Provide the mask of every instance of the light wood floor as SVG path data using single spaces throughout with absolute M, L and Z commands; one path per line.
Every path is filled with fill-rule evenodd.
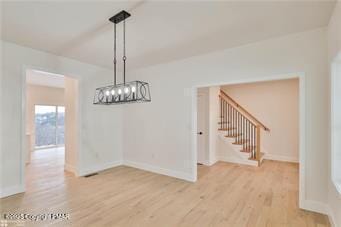
M 199 179 L 195 184 L 173 178 L 122 166 L 101 172 L 99 175 L 88 178 L 76 178 L 71 175 L 63 172 L 63 150 L 50 150 L 48 151 L 39 151 L 34 153 L 32 162 L 27 168 L 27 193 L 1 199 L 1 213 L 16 212 L 33 214 L 44 213 L 70 213 L 70 221 L 26 222 L 25 226 L 45 226 L 49 224 L 61 226 L 154 226 L 162 227 L 181 226 L 187 227 L 212 226 L 295 226 L 299 227 L 310 226 L 329 226 L 328 218 L 324 215 L 298 209 L 298 166 L 294 164 L 270 161 L 265 161 L 260 168 L 220 162 L 211 167 L 198 166 Z

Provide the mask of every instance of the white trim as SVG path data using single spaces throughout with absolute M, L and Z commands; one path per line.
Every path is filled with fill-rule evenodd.
M 22 186 L 23 192 L 26 190 L 25 185 L 25 175 L 26 159 L 26 155 L 25 155 L 28 148 L 27 149 L 26 136 L 26 93 L 27 95 L 26 76 L 27 68 L 23 66 L 22 77 L 22 85 L 21 83 L 22 91 L 22 97 L 21 95 L 22 100 L 21 105 L 22 105 L 22 109 L 21 114 L 22 112 L 20 125 L 21 129 L 21 133 L 20 156 L 21 161 L 20 174 L 20 185 Z M 12 193 L 15 194 L 17 193 Z
M 141 163 L 126 160 L 122 163 L 126 166 L 127 166 L 140 169 L 151 172 L 159 174 L 177 178 L 192 182 L 195 182 L 196 180 L 192 174 L 188 173 L 171 170 L 156 166 L 153 166 L 149 164 Z
M 83 111 L 82 110 L 82 103 L 80 100 L 82 99 L 79 97 L 83 97 L 82 93 L 83 91 L 81 84 L 82 80 L 79 78 L 72 78 L 77 80 L 77 87 L 78 93 L 76 98 L 77 112 L 77 120 L 76 124 L 77 126 L 77 140 L 76 140 L 78 152 L 76 154 L 76 171 L 78 175 L 81 168 L 81 160 L 84 160 L 80 157 L 82 157 L 82 133 L 82 116 Z M 69 74 L 64 74 L 67 75 Z
M 306 140 L 306 119 L 305 115 L 306 111 L 305 88 L 306 81 L 305 80 L 305 74 L 303 74 L 305 73 L 299 74 L 299 207 L 302 208 L 302 202 L 306 200 L 306 191 L 305 187 L 306 177 L 305 170 L 306 162 L 305 164 L 306 156 L 306 144 L 305 146 Z
M 298 72 L 294 73 L 280 74 L 275 75 L 271 75 L 263 77 L 258 78 L 254 78 L 233 80 L 232 81 L 228 79 L 227 80 L 215 83 L 211 83 L 195 85 L 195 86 L 192 88 L 196 90 L 198 88 L 209 87 L 225 85 L 230 85 L 243 84 L 260 82 L 275 81 L 279 80 L 292 79 L 302 79 L 305 77 L 305 73 L 303 72 Z
M 329 213 L 329 208 L 326 204 L 319 202 L 310 200 L 306 200 L 301 204 L 302 206 L 300 208 L 308 210 L 315 212 L 316 212 L 328 215 Z
M 337 227 L 336 225 L 334 212 L 332 210 L 328 205 L 323 203 L 310 200 L 305 200 L 301 205 L 303 206 L 299 208 L 311 211 L 321 213 L 327 215 L 330 223 L 332 227 Z
M 332 179 L 332 183 L 337 193 L 339 198 L 341 199 L 341 182 L 335 182 L 337 181 Z
M 337 74 L 337 70 L 339 66 L 340 63 L 335 60 L 331 65 L 331 69 L 330 90 L 330 98 L 331 96 L 330 105 L 330 156 L 330 173 L 331 181 L 334 186 L 335 187 L 339 197 L 341 197 L 341 187 L 339 183 L 337 182 L 335 174 L 335 170 L 336 160 L 335 162 L 337 152 L 334 143 L 335 132 L 334 125 L 335 125 L 334 120 L 336 117 L 334 111 L 335 107 L 334 104 L 337 98 L 335 96 L 335 89 L 336 91 L 335 84 L 335 79 L 338 75 Z
M 76 167 L 70 164 L 65 163 L 64 165 L 64 169 L 65 171 L 73 173 L 75 176 L 78 176 L 77 169 Z
M 328 215 L 327 213 L 329 220 L 329 221 L 332 227 L 337 227 L 336 222 L 335 214 L 334 212 L 330 207 L 329 205 L 328 207 Z
M 4 198 L 9 196 L 14 195 L 16 194 L 25 192 L 25 188 L 24 185 L 19 185 L 10 187 L 6 188 L 3 188 L 3 191 L 0 191 L 0 198 Z
M 192 101 L 192 120 L 191 124 L 192 132 L 192 142 L 191 146 L 192 150 L 192 165 L 191 163 L 192 169 L 192 176 L 193 182 L 197 181 L 197 110 L 198 94 L 198 90 L 197 88 L 193 88 L 191 89 Z
M 208 162 L 208 166 L 211 166 L 218 162 L 220 160 L 216 157 L 213 159 L 209 161 L 211 162 Z
M 206 166 L 210 166 L 213 165 L 209 162 L 210 161 L 205 159 L 203 162 L 204 163 L 200 163 Z
M 288 156 L 282 155 L 273 154 L 265 153 L 263 158 L 268 160 L 272 160 L 286 162 L 299 163 L 299 161 L 297 157 Z
M 83 176 L 94 173 L 106 170 L 107 169 L 113 168 L 119 166 L 123 164 L 123 162 L 124 161 L 121 160 L 117 161 L 109 162 L 93 166 L 89 168 L 83 169 L 79 171 L 77 176 Z
M 233 163 L 238 164 L 254 166 L 258 166 L 258 161 L 249 160 L 245 160 L 237 158 L 230 156 L 217 156 L 218 160 L 221 161 Z

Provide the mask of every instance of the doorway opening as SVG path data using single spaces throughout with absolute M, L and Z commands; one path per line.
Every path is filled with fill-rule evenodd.
M 218 161 L 222 161 L 256 166 L 260 166 L 264 158 L 274 160 L 292 162 L 298 163 L 299 155 L 299 79 L 290 79 L 237 84 L 224 84 L 219 86 L 198 88 L 197 106 L 198 110 L 197 114 L 198 140 L 198 163 L 208 165 L 212 165 Z
M 25 166 L 23 173 L 27 190 L 35 190 L 48 185 L 50 187 L 54 183 L 50 183 L 43 186 L 42 182 L 49 182 L 49 179 L 54 178 L 58 183 L 58 179 L 63 179 L 67 176 L 77 175 L 78 157 L 78 80 L 63 75 L 32 69 L 27 69 L 25 77 L 25 90 L 24 105 L 25 134 L 23 154 Z
M 282 75 L 260 79 L 208 85 L 195 88 L 194 99 L 195 103 L 193 124 L 197 134 L 193 136 L 194 145 L 195 169 L 197 180 L 209 175 L 212 169 L 219 168 L 222 175 L 224 170 L 243 169 L 250 173 L 257 173 L 269 167 L 278 165 L 283 166 L 283 171 L 292 173 L 292 181 L 297 182 L 292 189 L 297 193 L 299 208 L 305 207 L 305 174 L 304 170 L 305 150 L 305 128 L 304 115 L 305 111 L 304 74 L 298 73 L 294 75 Z M 257 150 L 252 146 L 257 146 L 258 134 L 257 130 L 253 131 L 248 121 L 260 127 L 260 166 L 251 154 Z M 281 173 L 276 166 L 274 173 Z M 253 115 L 254 119 L 249 119 L 249 115 Z M 251 181 L 258 178 L 245 179 Z M 227 105 L 224 99 L 229 99 Z M 240 135 L 248 133 L 247 137 Z M 245 118 L 242 114 L 247 115 L 247 121 Z

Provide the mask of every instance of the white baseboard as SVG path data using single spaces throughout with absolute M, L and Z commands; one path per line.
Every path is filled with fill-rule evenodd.
M 327 214 L 329 219 L 329 221 L 332 227 L 337 227 L 335 215 L 332 209 L 331 210 L 329 206 L 328 208 L 329 212 L 328 213 L 330 214 Z
M 9 196 L 14 195 L 16 194 L 25 192 L 25 188 L 24 185 L 17 185 L 19 186 L 14 186 L 5 188 L 4 187 L 2 191 L 0 191 L 0 198 L 4 198 Z
M 202 163 L 200 163 L 206 166 L 211 166 L 216 163 L 216 159 L 215 161 L 206 160 Z
M 303 209 L 307 210 L 324 214 L 328 216 L 329 220 L 330 223 L 332 227 L 337 227 L 336 225 L 334 212 L 332 211 L 328 205 L 320 202 L 309 200 L 305 200 L 301 202 L 301 204 L 300 208 Z
M 329 207 L 325 204 L 320 202 L 309 200 L 304 200 L 303 202 L 302 200 L 301 206 L 300 208 L 315 212 L 316 212 L 328 215 L 330 210 L 329 211 Z
M 69 164 L 65 163 L 64 168 L 65 171 L 73 173 L 75 176 L 78 176 L 78 172 L 76 167 Z
M 195 176 L 192 175 L 188 173 L 181 172 L 163 168 L 162 167 L 154 166 L 148 164 L 125 160 L 123 163 L 123 165 L 124 165 L 135 168 L 141 169 L 147 171 L 156 173 L 173 177 L 181 179 L 192 182 L 194 182 L 196 181 Z
M 121 160 L 117 161 L 116 161 L 100 164 L 96 165 L 89 168 L 83 169 L 79 171 L 78 176 L 83 176 L 94 173 L 119 166 L 123 164 L 123 161 Z
M 239 164 L 255 166 L 258 166 L 258 162 L 256 161 L 249 160 L 245 160 L 237 158 L 230 156 L 219 156 L 216 158 L 220 161 L 235 163 Z
M 298 163 L 299 161 L 297 157 L 287 156 L 273 154 L 265 153 L 264 158 L 265 159 L 278 161 L 289 162 Z
M 211 160 L 208 162 L 208 166 L 212 166 L 213 165 L 219 161 L 216 157 L 215 159 Z

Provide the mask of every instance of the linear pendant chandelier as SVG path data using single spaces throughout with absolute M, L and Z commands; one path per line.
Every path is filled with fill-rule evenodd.
M 128 17 L 130 17 L 129 13 L 123 10 L 109 19 L 114 25 L 114 61 L 113 59 L 114 67 L 114 84 L 103 87 L 96 88 L 93 102 L 94 104 L 105 105 L 122 104 L 129 103 L 146 102 L 150 102 L 151 100 L 149 85 L 147 82 L 140 81 L 136 81 L 126 82 L 126 61 L 125 34 L 125 22 Z M 117 62 L 116 53 L 116 25 L 123 21 L 123 79 L 123 83 L 117 84 L 116 77 L 116 66 Z

